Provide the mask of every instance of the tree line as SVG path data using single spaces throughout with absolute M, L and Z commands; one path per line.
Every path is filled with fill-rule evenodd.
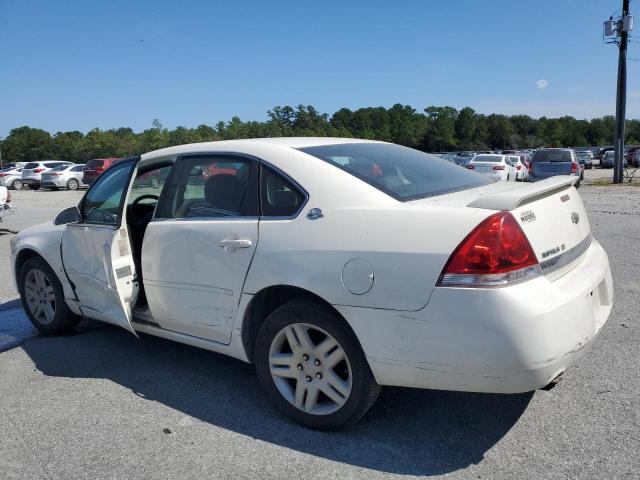
M 84 134 L 79 131 L 58 132 L 53 135 L 44 130 L 25 126 L 12 129 L 7 137 L 0 142 L 3 162 L 55 159 L 83 162 L 91 158 L 126 157 L 170 146 L 198 142 L 246 138 L 293 136 L 319 136 L 348 137 L 383 140 L 431 152 L 470 150 L 520 149 L 529 148 L 609 145 L 613 143 L 615 121 L 613 116 L 582 120 L 569 116 L 557 118 L 535 118 L 525 115 L 480 114 L 468 107 L 458 110 L 449 106 L 430 106 L 420 112 L 408 105 L 395 104 L 391 108 L 370 107 L 353 110 L 343 108 L 332 114 L 321 113 L 312 106 L 277 106 L 267 112 L 267 121 L 243 121 L 235 115 L 230 121 L 217 123 L 213 126 L 203 124 L 193 128 L 179 126 L 172 130 L 165 128 L 159 120 L 153 120 L 151 127 L 138 133 L 127 127 L 105 130 L 95 128 Z M 629 144 L 640 142 L 640 120 L 627 120 L 625 141 Z

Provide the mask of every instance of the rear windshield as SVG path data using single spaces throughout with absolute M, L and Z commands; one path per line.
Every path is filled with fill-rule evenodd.
M 88 169 L 92 169 L 103 166 L 104 162 L 104 160 L 99 159 L 95 159 L 93 160 L 89 160 L 86 165 L 87 170 Z
M 399 145 L 379 143 L 350 143 L 300 148 L 301 151 L 325 161 L 338 168 L 347 172 L 400 201 L 405 201 L 448 193 L 489 184 L 491 180 L 433 155 Z
M 53 171 L 63 171 L 70 167 L 70 165 L 61 165 L 54 168 L 53 167 Z
M 491 162 L 500 163 L 502 159 L 502 157 L 501 156 L 489 155 L 478 155 L 473 158 L 472 162 L 474 163 L 479 162 Z
M 543 162 L 572 162 L 571 152 L 567 150 L 539 150 L 534 154 L 533 161 L 536 162 L 542 161 Z
M 22 168 L 27 169 L 34 169 L 38 167 L 39 165 L 39 163 L 31 162 L 32 163 L 28 163 Z

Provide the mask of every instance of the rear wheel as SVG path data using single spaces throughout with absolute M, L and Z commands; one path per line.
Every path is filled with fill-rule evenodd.
M 69 179 L 67 183 L 67 188 L 70 190 L 76 190 L 79 188 L 79 184 L 78 180 L 71 178 L 73 179 Z
M 82 319 L 69 309 L 64 300 L 63 288 L 56 275 L 49 265 L 41 257 L 32 257 L 26 261 L 20 270 L 19 283 L 20 294 L 23 307 L 33 325 L 41 331 L 48 334 L 57 334 L 70 332 Z
M 22 183 L 20 180 L 16 179 L 11 184 L 12 188 L 15 190 L 20 190 L 22 187 Z
M 323 305 L 312 301 L 295 300 L 276 309 L 261 326 L 255 345 L 255 359 L 257 375 L 268 397 L 278 409 L 295 421 L 309 427 L 322 430 L 337 429 L 354 423 L 366 413 L 378 397 L 381 388 L 375 381 L 365 357 L 353 334 L 335 312 Z

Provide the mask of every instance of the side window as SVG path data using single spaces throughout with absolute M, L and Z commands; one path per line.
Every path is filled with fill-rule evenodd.
M 295 214 L 301 207 L 305 200 L 305 198 L 290 182 L 280 175 L 267 167 L 262 167 L 261 172 L 261 208 L 262 216 L 271 217 L 289 217 Z
M 203 156 L 187 156 L 178 159 L 169 184 L 165 188 L 155 218 L 216 218 L 258 215 L 258 199 L 257 162 L 242 158 L 201 155 Z
M 83 166 L 76 166 L 72 168 L 71 171 L 76 172 L 82 172 L 84 168 Z
M 172 165 L 166 165 L 143 173 L 139 173 L 133 182 L 131 191 L 129 195 L 128 202 L 129 205 L 133 204 L 137 199 L 144 195 L 153 195 L 158 197 L 164 184 L 166 181 L 172 168 Z M 157 199 L 149 198 L 149 202 L 155 203 Z
M 129 161 L 120 164 L 101 175 L 95 182 L 87 193 L 83 201 L 81 210 L 83 222 L 86 223 L 108 225 L 120 225 L 121 204 L 123 197 L 127 191 L 128 183 L 131 172 L 135 166 L 135 162 Z

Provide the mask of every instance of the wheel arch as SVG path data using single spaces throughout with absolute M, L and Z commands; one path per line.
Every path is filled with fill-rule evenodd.
M 254 347 L 258 332 L 262 324 L 272 312 L 284 304 L 297 299 L 303 299 L 320 304 L 334 312 L 336 316 L 349 330 L 362 350 L 360 341 L 349 323 L 339 311 L 327 301 L 320 296 L 310 291 L 300 287 L 282 284 L 266 287 L 255 294 L 247 306 L 243 315 L 241 330 L 242 345 L 249 362 L 253 363 L 254 359 Z

